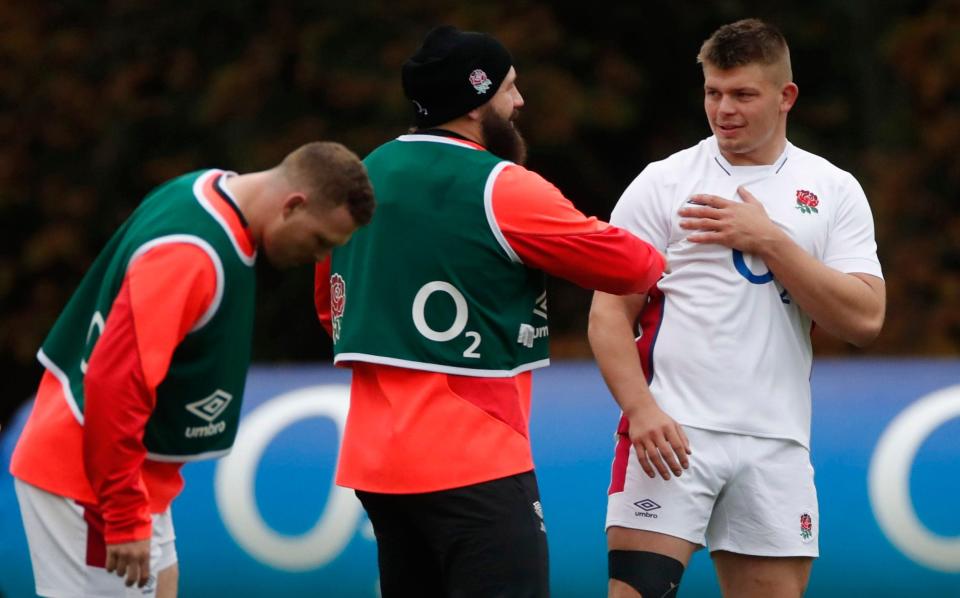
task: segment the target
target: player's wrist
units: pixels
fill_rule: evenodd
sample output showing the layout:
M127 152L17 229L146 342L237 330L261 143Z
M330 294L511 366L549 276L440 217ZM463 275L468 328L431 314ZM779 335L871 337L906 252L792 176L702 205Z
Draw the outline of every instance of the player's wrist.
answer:
M640 419L644 420L648 419L651 414L661 411L652 396L647 394L642 394L634 397L629 404L623 407L623 411L628 420Z
M104 528L104 540L106 544L111 545L122 544L141 541L150 539L152 534L152 521L145 521L132 524L114 525L107 523Z
M779 227L771 222L771 226L758 238L753 251L748 251L766 261L776 259L777 255L785 249L789 244L793 243L792 239Z

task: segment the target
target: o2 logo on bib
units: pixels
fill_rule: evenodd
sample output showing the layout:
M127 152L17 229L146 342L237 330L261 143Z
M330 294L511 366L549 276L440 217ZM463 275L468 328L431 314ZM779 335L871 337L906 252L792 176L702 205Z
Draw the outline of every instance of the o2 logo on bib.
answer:
M421 335L430 340L438 342L447 342L461 335L472 339L472 343L464 351L462 355L468 358L478 359L482 356L477 350L481 342L481 336L478 332L470 331L463 333L468 321L468 306L465 298L461 292L450 283L443 281L432 281L422 286L415 295L412 308L412 317L417 330ZM437 330L431 327L426 318L426 305L431 296L438 292L446 294L454 301L454 318L447 330Z

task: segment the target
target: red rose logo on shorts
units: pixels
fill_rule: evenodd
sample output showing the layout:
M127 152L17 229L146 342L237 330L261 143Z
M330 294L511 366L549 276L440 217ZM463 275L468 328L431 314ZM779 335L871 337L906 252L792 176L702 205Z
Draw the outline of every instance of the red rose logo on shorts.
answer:
M480 69L474 69L469 76L469 83L476 89L478 94L484 94L488 91L492 84L492 82L484 71Z
M813 526L812 517L807 513L803 513L800 517L800 532L802 540L805 542L809 541L813 535Z
M333 274L330 279L330 304L332 319L332 336L335 343L339 340L341 324L341 319L344 312L345 304L345 283L342 277L338 274Z
M816 195L809 191L800 189L796 191L796 208L805 214L814 213L818 213L817 205L819 205L819 201Z

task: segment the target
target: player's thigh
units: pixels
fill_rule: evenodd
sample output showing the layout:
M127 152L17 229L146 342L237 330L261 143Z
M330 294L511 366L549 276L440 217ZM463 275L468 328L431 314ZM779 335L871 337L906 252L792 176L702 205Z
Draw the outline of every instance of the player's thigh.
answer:
M176 563L158 572L157 575L157 585L156 598L176 598L178 591L178 581L179 575L178 570L178 566Z
M659 533L613 526L607 529L607 547L610 571L610 578L607 588L608 598L636 598L642 594L635 587L653 584L661 595L673 596L674 594L665 594L658 588L676 588L691 557L700 545L677 537ZM651 568L658 569L653 576L668 575L665 579L650 579ZM620 575L614 570L618 567L631 569ZM622 557L622 564L618 565L614 558ZM633 586L625 580L635 580ZM625 551L618 554L612 551ZM669 564L664 568L663 563Z
M176 563L172 517L169 509L163 514L154 515L150 557L151 575L146 587L126 587L123 578L105 570L105 544L99 515L67 498L49 493L16 479L15 486L27 536L37 593L43 596L73 597L89 596L125 598L154 598L156 589L156 572Z
M717 573L723 596L730 598L802 598L808 582L813 561L812 557L769 557L745 555L724 551L716 551L711 554Z
M641 468L633 447L617 452L614 462L606 515L606 528L652 532L686 541L680 544L706 545L706 532L716 500L724 484L730 468L724 444L729 436L695 428L684 427L694 452L690 459L690 467L679 476L664 480L658 476L651 478ZM636 534L634 537L656 539L656 535ZM627 532L615 531L617 537ZM622 438L619 442L629 442Z
M164 513L152 515L153 533L151 541L151 575L156 577L156 598L176 598L178 587L178 557L175 541L175 533L171 509L169 507Z
M55 595L71 591L81 593L86 586L87 580L88 525L84 518L84 511L82 507L63 497L51 494L15 478L14 484L28 544L36 591L39 596Z
M700 545L677 537L656 532L616 527L607 528L607 543L608 551L619 550L650 552L670 557L678 561L686 567L693 553L701 547Z
M443 595L442 576L442 567L437 555L436 547L431 546L421 524L423 504L423 495L395 495L356 491L371 523L376 537L380 592L384 598L413 596L438 597Z
M520 597L529 598L547 596L549 592L548 553L545 524L535 474L531 471L438 494L433 525L445 570L445 594L452 598Z
M675 592L692 553L706 543L706 532L716 500L731 470L728 447L730 435L684 426L693 450L689 468L679 477L664 480L659 477L651 478L643 472L632 446L617 451L613 466L606 520L608 545L609 595L616 598L633 598L644 592L670 596ZM629 443L624 436L619 443Z
M739 465L716 503L706 536L711 551L726 551L738 554L765 557L818 557L819 515L813 468L810 463L808 450L797 443L787 440L750 437L742 437Z

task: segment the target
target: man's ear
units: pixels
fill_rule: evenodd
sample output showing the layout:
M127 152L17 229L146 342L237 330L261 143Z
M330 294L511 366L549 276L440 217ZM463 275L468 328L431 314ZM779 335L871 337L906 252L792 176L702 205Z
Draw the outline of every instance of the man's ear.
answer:
M785 113L790 111L797 100L799 92L798 87L795 83L789 82L783 85L781 93L781 99L780 110Z
M302 193L298 192L288 194L282 204L282 211L285 218L290 216L295 210L306 206L307 200L306 196Z

